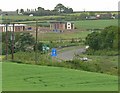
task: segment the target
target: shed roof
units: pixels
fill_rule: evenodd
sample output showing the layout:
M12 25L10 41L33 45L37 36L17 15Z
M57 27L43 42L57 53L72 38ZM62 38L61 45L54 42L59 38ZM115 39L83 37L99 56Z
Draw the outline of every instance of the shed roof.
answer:
M16 24L13 26L26 26L26 24ZM7 26L4 24L0 24L0 28L1 27ZM12 24L8 24L9 27L14 25Z

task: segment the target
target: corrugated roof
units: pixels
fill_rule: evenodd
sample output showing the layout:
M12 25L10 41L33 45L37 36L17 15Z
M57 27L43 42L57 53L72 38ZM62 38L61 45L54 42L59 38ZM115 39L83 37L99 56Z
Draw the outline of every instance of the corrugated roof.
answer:
M26 26L26 24L15 24L14 26ZM4 24L0 24L0 27L7 26ZM8 26L12 26L14 25L12 24L8 24Z

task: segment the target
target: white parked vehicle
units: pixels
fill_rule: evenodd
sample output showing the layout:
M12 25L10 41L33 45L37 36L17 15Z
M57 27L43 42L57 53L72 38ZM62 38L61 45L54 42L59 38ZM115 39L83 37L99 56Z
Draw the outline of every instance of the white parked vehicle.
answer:
M80 58L82 61L88 61L88 58L86 57Z

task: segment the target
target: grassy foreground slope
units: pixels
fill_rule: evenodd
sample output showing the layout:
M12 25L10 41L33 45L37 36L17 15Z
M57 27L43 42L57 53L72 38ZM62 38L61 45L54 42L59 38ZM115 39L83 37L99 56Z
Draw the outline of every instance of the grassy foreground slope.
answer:
M0 62L0 93L1 93L2 89L2 62Z
M117 76L114 76L102 74L88 72L76 70L64 68L56 67L51 67L43 66L31 65L12 63L8 62L4 62L2 66L3 66L3 90L6 91L6 90L8 91L12 90L13 91L45 91L43 90L48 91L85 91L115 91L118 89L117 86Z

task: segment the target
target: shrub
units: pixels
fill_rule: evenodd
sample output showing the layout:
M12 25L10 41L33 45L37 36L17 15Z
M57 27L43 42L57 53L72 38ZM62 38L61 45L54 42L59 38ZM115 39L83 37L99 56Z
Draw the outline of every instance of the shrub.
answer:
M114 56L118 55L118 51L117 50L113 50L109 49L111 50L106 49L102 50L98 50L96 51L92 49L88 49L85 53L88 55L99 55L100 56L101 55Z
M41 52L37 52L37 65L49 66L62 67L73 69L77 69L82 70L93 72L105 73L110 74L115 74L116 76L118 69L118 67L114 64L112 63L114 62L109 62L109 60L105 58L103 59L105 60L101 60L98 56L91 61L87 60L89 61L81 61L79 57L83 55L81 55L76 57L75 59L67 61L58 62L58 60L57 59L53 59L50 55L46 54L41 54ZM35 52L24 52L20 51L22 52L18 52L14 54L14 62L20 63L31 64L35 64L36 57L35 56ZM11 56L11 55L8 56L10 60ZM116 61L115 59L112 60ZM97 59L98 58L100 59Z

